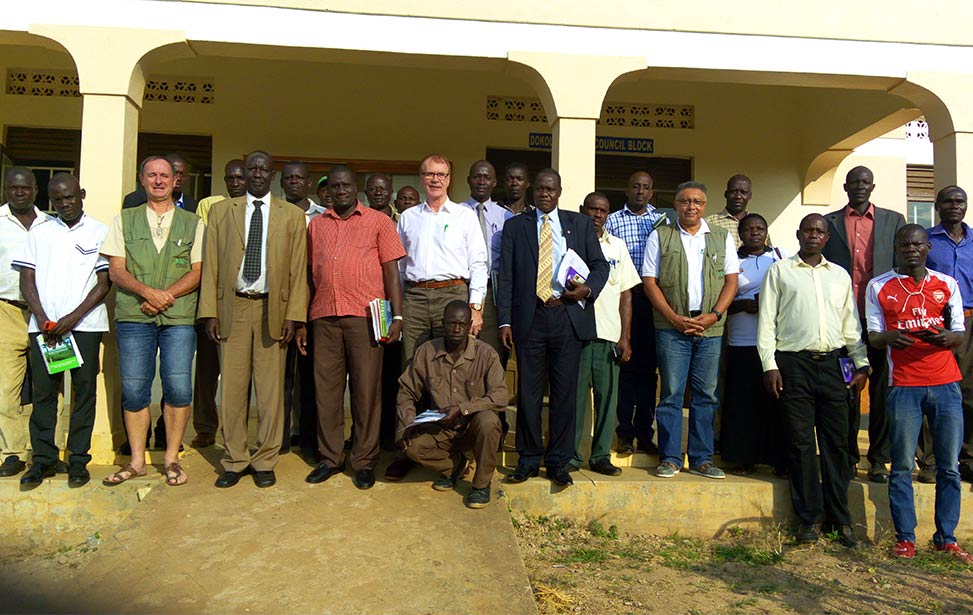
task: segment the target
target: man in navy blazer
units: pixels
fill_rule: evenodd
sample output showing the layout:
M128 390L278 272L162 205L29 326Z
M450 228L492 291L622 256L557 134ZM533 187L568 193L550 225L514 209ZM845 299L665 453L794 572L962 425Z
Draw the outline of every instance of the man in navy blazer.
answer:
M538 474L542 458L549 478L560 487L572 484L567 465L574 453L576 386L579 371L580 353L583 343L596 337L594 303L608 279L609 266L603 255L594 229L588 217L575 212L560 211L557 207L561 191L561 176L552 168L539 171L532 186L535 209L515 216L505 223L501 243L500 274L497 305L501 341L508 350L515 346L519 376L516 446L519 457L517 468L507 479L511 482L522 482ZM589 266L590 273L584 283L562 285L555 277L561 260L570 248ZM543 397L547 383L550 387L549 441L545 452L542 434L542 415ZM545 272L539 283L539 272Z
M888 379L886 350L872 346L868 339L864 311L864 296L869 281L894 268L894 240L897 230L906 224L901 213L875 206L869 199L875 186L872 170L859 165L848 172L843 187L849 200L845 207L825 215L831 237L822 252L825 258L845 269L851 277L868 352L869 362L873 370L869 378L869 445L867 456L870 466L868 473L869 481L886 484L888 480L887 464L890 460L890 445L885 403ZM855 464L860 460L858 437L860 425L860 398L856 396L849 406L849 451Z

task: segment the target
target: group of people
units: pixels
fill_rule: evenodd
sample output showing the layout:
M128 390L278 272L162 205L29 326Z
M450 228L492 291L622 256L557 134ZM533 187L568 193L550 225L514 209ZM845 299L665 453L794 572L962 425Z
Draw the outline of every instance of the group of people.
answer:
M605 194L590 192L577 213L560 209L561 177L549 168L528 179L526 165L513 163L504 168L504 202L492 200L499 179L491 162L478 160L468 171L469 199L451 201L452 162L440 155L426 156L418 171L425 199L411 186L394 193L390 176L368 176L361 204L355 171L338 164L316 186L320 204L310 200L311 180L305 163L284 163L279 181L286 200L270 195L275 169L271 155L258 150L224 168L227 194L196 201L182 191L187 165L180 156L150 156L139 167L139 188L107 227L83 213L84 191L74 176L58 173L47 186L56 217L35 207L36 184L30 170L13 166L4 177L6 203L0 210L0 255L11 267L0 272L0 317L6 318L0 433L1 476L23 473L28 429L33 461L20 483L30 489L54 473L59 452L54 442L60 375L48 373L41 350L70 340L82 361L72 372L74 403L67 445L69 485L86 484L101 335L109 329L104 299L113 283L117 288L114 316L130 462L104 480L111 486L145 474L151 393L158 356L163 395L157 444L165 443L165 482L175 487L189 480L178 456L192 406L196 447L211 446L219 430L225 447L217 487L228 489L249 473L258 487L274 485L278 456L297 444L316 461L306 480L318 484L350 468L356 488L371 488L381 448L400 451L385 478L400 481L415 462L440 472L433 488L452 491L475 463L466 505L484 507L507 427L505 366L513 354L517 363L516 466L506 480L521 483L541 473L563 488L586 460L591 471L617 476L610 452L659 454L656 477L671 478L683 470L683 406L689 388L688 472L711 479L726 477L714 461L715 450L742 475L762 464L789 478L800 542L816 540L823 522L848 546L856 544L846 497L858 461L859 391L869 382L869 480L888 483L899 556L915 550L911 474L918 444L921 481L937 483L935 548L971 560L956 544L960 476L973 474L973 237L964 222L967 194L954 185L941 190L935 202L942 224L927 231L872 203L873 173L859 166L846 177L847 206L826 215L809 214L800 223L796 256L772 245L766 219L748 210L753 184L744 174L729 178L723 211L706 216L707 187L686 181L676 188L673 209L656 209L650 173L634 172L627 184L625 206L612 214ZM369 305L375 298L388 300L388 333L376 333ZM582 446L589 390L593 404L591 452ZM255 451L247 440L250 405L258 418ZM344 395L350 385L351 438L345 439ZM545 393L549 398L546 443L542 419ZM222 384L221 404L215 402L217 376ZM656 409L656 370L662 387ZM564 276L562 262L577 264Z

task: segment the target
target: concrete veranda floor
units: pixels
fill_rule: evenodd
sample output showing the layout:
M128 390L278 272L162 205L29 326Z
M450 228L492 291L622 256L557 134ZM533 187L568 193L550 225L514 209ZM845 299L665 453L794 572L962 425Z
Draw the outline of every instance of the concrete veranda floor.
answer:
M183 462L191 482L176 488L165 487L155 467L146 477L129 482L153 485L150 492L69 578L56 579L17 575L15 566L5 566L0 599L1 612L243 613L536 613L535 606L505 500L497 497L486 510L466 510L461 499L470 485L463 480L455 492L439 493L430 488L431 473L416 470L398 485L379 481L370 491L357 491L347 473L315 486L302 481L310 467L296 454L281 457L276 487L258 490L249 476L228 491L213 488L220 449L216 447L197 452L190 449ZM110 489L96 483L112 469L93 468L93 483L84 489Z

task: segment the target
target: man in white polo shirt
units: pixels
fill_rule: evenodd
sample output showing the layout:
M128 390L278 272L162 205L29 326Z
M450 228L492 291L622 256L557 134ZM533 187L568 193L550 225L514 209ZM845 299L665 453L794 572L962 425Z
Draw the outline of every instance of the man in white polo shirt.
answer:
M27 332L28 310L20 290L19 274L11 265L12 260L19 256L27 240L29 230L50 221L51 217L40 211L34 204L37 193L36 180L32 171L23 167L11 167L5 172L3 185L5 202L0 209L0 455L3 459L0 469L0 477L15 476L24 470L28 436L30 405L23 403L21 392L27 368L28 339Z
M30 231L23 253L12 262L20 271L20 285L31 313L29 329L34 408L30 421L30 435L33 454L31 467L21 479L21 490L33 489L54 474L59 451L55 443L58 394L62 387L63 373L49 374L41 353L40 343L52 346L71 335L83 362L80 366L70 370L73 389L73 401L67 445L70 455L68 466L68 487L81 487L91 479L86 467L90 460L89 449L95 417L96 388L102 333L109 331L107 310L103 302L110 288L108 261L98 253L108 231L107 226L85 215L82 208L85 193L74 176L61 172L52 178L48 186L48 195L58 217L51 223L35 227Z

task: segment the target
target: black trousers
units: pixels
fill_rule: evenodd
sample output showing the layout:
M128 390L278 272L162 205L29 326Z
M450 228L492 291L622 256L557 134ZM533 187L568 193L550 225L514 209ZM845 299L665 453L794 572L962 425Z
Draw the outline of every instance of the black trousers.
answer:
M776 352L776 358L783 383L781 399L788 442L788 464L792 504L801 522L808 525L824 521L838 525L851 525L851 520L848 505L848 490L852 475L852 467L849 461L847 412L849 397L838 363L838 352L834 351L826 360L814 360L805 353ZM820 483L818 460L815 449L815 428L817 433L817 444L820 451Z
M875 348L868 343L867 332L867 324L862 321L863 339L866 345L869 363L873 371L868 380L869 402L869 423L868 427L869 445L866 457L871 464L888 464L890 460L890 449L889 428L885 409L888 384L888 367L886 350ZM853 465L861 461L858 441L861 419L860 396L855 395L849 405L849 440L848 447Z
M538 468L543 457L545 467L550 469L562 466L569 462L574 453L576 402L576 393L582 343L577 337L564 306L544 307L539 305L535 310L531 329L516 347L519 380L516 446L522 468ZM545 386L549 384L550 396L548 428L549 440L546 450L543 444L542 415Z
M654 434L653 426L656 410L657 366L655 336L652 307L640 286L632 290L632 310L631 339L632 355L630 361L620 365L618 397L616 409L618 421L616 432L618 437L637 441L641 445L651 444Z
M402 342L395 342L384 346L382 371L380 435L380 445L382 449L388 451L397 450L395 444L397 425L397 414L396 405L399 386L398 381L402 373Z
M84 362L80 367L71 370L72 398L67 448L70 452L69 466L84 467L92 460L89 452L95 416L97 378L100 368L100 348L102 332L74 332L74 340ZM30 334L30 360L33 384L33 407L29 427L34 464L52 467L58 460L58 449L55 443L55 433L57 421L57 399L63 385L63 373L52 375L48 373L36 341L39 334Z
M725 356L726 371L724 404L720 439L722 460L742 465L766 464L778 468L786 467L786 438L784 434L783 421L779 405L766 391L762 383L763 372L756 346L727 346Z
M294 417L296 413L298 424L298 437L301 449L307 452L317 451L317 416L313 367L313 348L311 327L308 327L307 355L301 355L297 348L296 342L292 340L288 346L285 362L284 385L284 426L282 448L289 448Z

